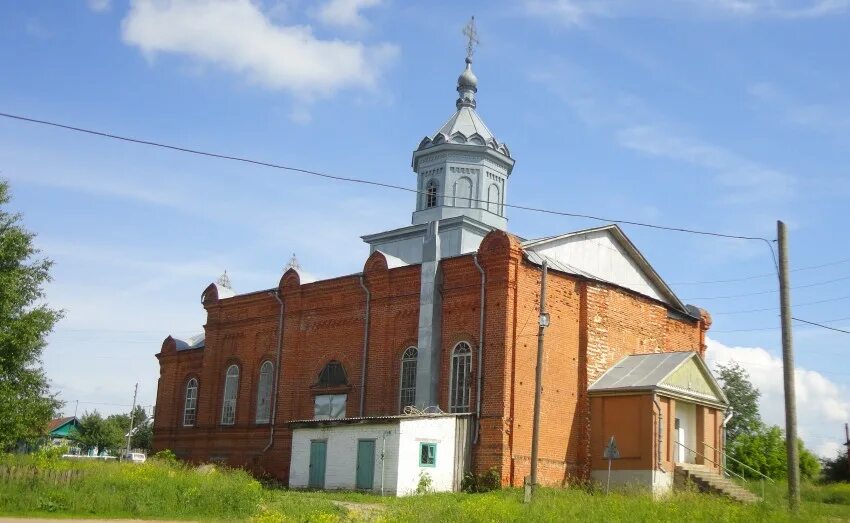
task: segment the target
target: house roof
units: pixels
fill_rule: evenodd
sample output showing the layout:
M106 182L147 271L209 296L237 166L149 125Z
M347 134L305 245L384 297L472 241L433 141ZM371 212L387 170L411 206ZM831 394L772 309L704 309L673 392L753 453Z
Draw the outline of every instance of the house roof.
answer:
M587 389L590 394L602 394L653 391L676 396L683 396L693 400L723 405L728 405L728 401L722 389L701 357L692 351L629 355L610 368Z
M48 424L47 428L48 432L53 432L66 425L72 422L76 422L77 418L73 416L67 417L58 418L51 420Z
M523 241L521 244L528 260L533 263L539 265L546 259L549 266L558 271L583 276L592 279L631 288L633 284L621 284L577 266L579 262L571 262L570 260L537 252L553 244L574 238L602 233L611 237L615 244L621 248L623 253L639 270L642 275L649 281L653 291L671 306L689 316L699 319L699 310L695 307L684 304L617 224L611 224L603 226L571 232L559 235ZM636 292L646 295L648 289L634 288Z

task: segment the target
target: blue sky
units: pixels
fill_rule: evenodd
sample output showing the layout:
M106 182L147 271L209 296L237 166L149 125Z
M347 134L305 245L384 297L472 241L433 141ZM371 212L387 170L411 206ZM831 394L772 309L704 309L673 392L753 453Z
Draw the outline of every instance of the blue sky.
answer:
M0 110L132 136L412 187L410 155L423 136L433 133L454 111L455 85L465 53L461 27L475 13L481 41L475 55L480 115L518 161L507 190L508 203L773 239L776 218L790 224L792 258L795 316L850 330L850 243L846 240L850 194L850 73L846 66L850 0L733 0L623 1L535 0L500 2L412 2L397 0L254 1L81 0L73 2L3 2L0 10ZM48 301L67 311L44 353L45 368L71 413L74 409L113 412L129 402L137 380L143 405L154 404L158 366L153 356L166 334L184 336L200 331L204 319L199 293L226 268L238 292L274 287L292 252L315 279L360 271L369 251L358 236L409 224L414 198L408 193L332 182L296 174L187 155L0 119L0 175L13 183L14 208L23 212L44 253L56 261ZM711 361L741 360L763 392L763 412L769 422L782 423L776 284L767 248L763 244L623 227L682 299L712 312ZM797 324L795 334L802 436L818 452L833 453L850 413L850 335ZM595 226L598 222L509 210L510 231L529 238Z

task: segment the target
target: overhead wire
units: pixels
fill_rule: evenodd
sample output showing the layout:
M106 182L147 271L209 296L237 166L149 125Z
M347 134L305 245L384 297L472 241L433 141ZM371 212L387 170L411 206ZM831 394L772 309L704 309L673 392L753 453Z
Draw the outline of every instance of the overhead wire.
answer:
M8 113L0 112L0 116L9 119L17 120L110 139L165 149L201 156L244 163L345 182L361 184L425 195L425 191L363 178L339 176L312 170L243 157L178 146L150 140L144 140L46 120ZM706 236L764 242L769 249L777 276L779 271L777 258L772 241L764 237L732 234L681 227L666 226L622 219L615 219L586 214L569 212L522 205L504 203L503 207L547 214L641 227L652 229ZM467 198L468 202L490 203L482 199ZM822 326L812 321L813 325Z
M361 178L339 176L312 170L243 157L178 146L150 140L139 139L96 130L8 113L0 112L0 117L42 125L132 143L160 148L202 156L245 163L260 166L272 168L339 181L362 184L419 194L427 193L417 189ZM770 247L770 240L762 237L731 234L680 227L667 226L622 219L615 219L586 214L568 212L522 205L504 203L503 207L548 214L622 224L654 229L708 236L766 242ZM463 198L471 202L488 203L487 199Z

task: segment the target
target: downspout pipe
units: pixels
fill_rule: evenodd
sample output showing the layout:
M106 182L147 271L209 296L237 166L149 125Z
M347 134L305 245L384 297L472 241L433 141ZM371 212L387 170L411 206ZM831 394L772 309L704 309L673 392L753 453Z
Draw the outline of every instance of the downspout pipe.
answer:
M723 469L726 470L726 462L727 450L726 446L727 442L727 425L734 415L734 411L730 406L727 416L723 420L721 425L722 433L722 439L721 460Z
M369 343L370 322L371 304L371 293L365 284L364 276L361 274L359 280L360 286L365 291L366 297L365 323L361 367L361 376L359 406L359 416L364 417L365 395L366 380Z
M272 446L274 441L276 418L276 412L278 393L280 372L283 335L284 304L279 295L279 291L269 293L277 302L279 306L279 313L277 335L277 342L275 368L275 374L274 378L272 400L270 420L270 427L269 442L263 450L263 453L267 452Z
M657 396L653 393L652 400L655 406L658 410L658 426L657 459L656 468L663 473L667 474L662 465L663 426L663 412L660 404L657 400Z
M474 253L473 260L475 265L480 274L480 305L478 345L477 365L476 406L476 423L473 443L477 445L479 438L481 410L481 402L483 371L483 354L484 336L486 277L485 272L479 262L477 253Z

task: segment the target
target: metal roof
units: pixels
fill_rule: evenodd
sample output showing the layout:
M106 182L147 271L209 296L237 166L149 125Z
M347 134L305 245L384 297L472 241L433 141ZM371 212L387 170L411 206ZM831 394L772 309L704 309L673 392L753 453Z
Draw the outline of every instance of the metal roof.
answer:
M642 389L654 387L661 383L665 378L689 358L696 353L692 352L669 352L652 354L630 355L623 359L612 367L588 388L589 392L595 392L607 390Z
M177 351L185 350L201 348L205 348L205 333L201 333L190 337L185 340L176 338L174 338L176 349Z
M352 417L329 419L314 419L294 420L287 422L288 425L295 426L318 426L331 425L354 424L387 424L396 423L402 420L429 418L456 417L464 417L471 416L471 413L442 413L429 413L405 415L406 414L380 416L358 417Z
M701 357L692 351L677 351L660 353L631 355L625 357L607 371L588 388L588 393L631 392L655 390L687 396L699 400L705 400L727 404L729 403L722 389ZM666 379L689 360L693 360L701 371L710 388L714 390L715 398L694 390L690 390L664 383Z

